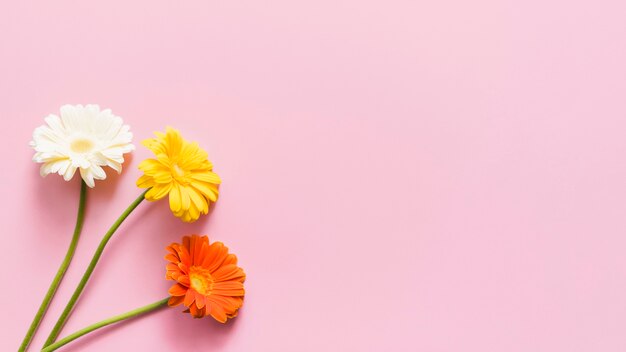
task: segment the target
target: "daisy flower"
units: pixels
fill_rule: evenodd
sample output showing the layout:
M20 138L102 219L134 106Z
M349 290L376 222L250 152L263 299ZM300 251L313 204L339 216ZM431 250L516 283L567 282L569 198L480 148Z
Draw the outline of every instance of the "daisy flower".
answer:
M131 143L133 135L129 130L129 125L124 125L121 118L112 114L110 109L100 110L98 105L65 105L60 108L60 117L52 114L45 118L46 124L35 129L33 133L33 140L29 143L35 150L33 161L41 164L40 172L43 177L51 173L58 173L67 181L71 180L78 168L83 181L90 187L94 187L94 180L102 180L107 177L103 167L108 166L120 173L124 159L123 154L131 152L135 148Z
M218 185L221 181L218 175L212 171L213 165L208 159L208 154L194 142L190 142L184 139L177 130L168 127L165 133L155 132L156 138L145 140L141 143L155 153L156 159L146 159L140 163L139 169L145 173L137 181L137 186L141 188L151 188L145 195L145 200L154 201L169 195L169 202L170 208L174 215L180 218L185 222L192 222L198 219L201 214L207 214L210 202L216 202L218 195Z
M167 304L172 307L183 304L194 318L200 318L210 315L219 322L225 323L228 318L236 317L238 309L243 305L245 272L237 265L237 256L228 253L228 249L220 241L210 244L207 236L192 235L183 237L182 244L174 243L166 248L169 252L164 258L170 262L166 267L166 279L177 281L168 291L171 296Z

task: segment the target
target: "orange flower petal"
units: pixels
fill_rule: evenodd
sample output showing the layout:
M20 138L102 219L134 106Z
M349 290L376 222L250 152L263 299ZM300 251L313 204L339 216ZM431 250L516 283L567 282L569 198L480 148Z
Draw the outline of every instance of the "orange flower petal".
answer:
M182 296L173 296L169 298L168 302L168 306L173 307L180 305L183 301L184 297Z
M191 237L189 236L184 236L183 239L182 245L185 249L189 250L190 248L191 241Z
M231 296L243 296L245 293L243 287L243 283L236 281L227 281L225 282L216 282L213 287L212 293L216 295Z
M173 296L181 296L186 295L186 294L188 290L187 288L177 283L178 284L173 285L168 291L169 294Z
M237 266L233 264L230 264L222 266L212 273L213 278L218 282L245 279L245 275L242 269Z
M208 238L207 237L206 241L202 241L200 245L198 246L199 250L196 252L195 263L197 265L202 265L203 262L207 256L209 252Z
M188 249L184 247L180 247L179 250L178 254L180 259L180 262L187 266L190 266L191 264L190 256L189 253Z
M231 297L215 295L211 295L206 300L206 306L210 305L213 306L218 305L224 308L227 314L232 314L238 310L242 306L243 302L243 297Z
M191 315L195 318L201 318L205 316L205 309L203 308L199 308L194 304L189 307L189 311Z
M178 271L180 270L178 265L177 265L173 263L170 263L166 265L166 269L169 271Z
M203 308L205 305L205 296L200 294L196 294L195 298L195 302L198 308Z
M169 261L173 263L175 263L179 261L179 257L173 254L169 253L164 258L164 259Z
M221 306L217 305L211 306L211 310L210 315L218 321L224 324L227 320L227 316L224 310Z
M184 286L189 287L190 285L190 283L189 276L185 275L181 275L177 277L176 280L177 281Z
M195 292L192 290L190 289L186 291L186 292L183 303L185 306L190 307L194 301L195 296Z
M190 239L188 248L190 256L190 261L193 266L195 263L195 259L196 249L195 251L196 245L196 241L198 237L199 236L192 236Z
M237 259L236 255L232 254L228 254L228 255L224 261L223 260L222 266L228 265L231 264L237 264Z
M191 263L197 264L201 263L202 252L203 246L201 246L207 242L208 242L208 238L204 238L207 236L201 238L195 237L193 237L197 239L196 242L198 243L194 243L194 245L191 249L194 253L194 259Z
M220 266L228 254L228 248L224 246L222 242L216 242L211 245L209 250L209 254L207 258L203 264L203 266L206 266L208 270L212 272Z
M175 243L174 243L169 246L166 247L166 250L171 253L175 255L179 255L176 253L178 253L176 249L179 245Z

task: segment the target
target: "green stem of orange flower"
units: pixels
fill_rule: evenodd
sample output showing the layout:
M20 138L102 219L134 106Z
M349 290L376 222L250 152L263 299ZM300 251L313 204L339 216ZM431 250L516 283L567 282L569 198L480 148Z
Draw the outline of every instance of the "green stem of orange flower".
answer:
M101 321L86 327L73 333L42 349L42 352L51 352L67 344L80 337L98 329L117 322L133 318L158 309L167 305L169 297L153 303L127 312Z
M112 236L122 223L137 206L145 199L145 195L148 189L142 192L138 198L134 200L109 229L102 239L93 256L91 261L74 292L61 315L57 321L53 329L50 333L44 345L46 347L54 343L68 319L72 311L94 270L102 254L105 247Z
M20 352L26 351L34 336L63 278L69 266L75 252L83 225L86 200L87 187L84 181L81 181L80 196L76 222L74 231L68 250L53 280L50 285L46 294L22 342L18 350Z

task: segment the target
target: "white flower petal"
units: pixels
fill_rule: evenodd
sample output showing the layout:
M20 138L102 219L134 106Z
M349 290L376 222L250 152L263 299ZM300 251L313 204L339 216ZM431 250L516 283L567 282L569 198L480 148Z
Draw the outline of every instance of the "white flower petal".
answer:
M60 175L65 175L65 174L70 166L71 164L71 162L67 159L63 160L58 162L59 165L59 169L57 173Z
M92 189L95 185L93 174L92 174L90 169L82 168L80 168L80 173L82 178L87 185L88 186Z
M60 134L64 133L65 129L60 118L57 116L53 114L51 114L44 119L52 131L57 132L55 133Z
M76 170L78 168L70 164L66 171L63 175L64 180L67 181L71 180L74 175Z
M94 178L98 180L102 180L106 179L106 174L102 167L101 166L92 164L90 168Z
M107 162L107 166L111 167L113 169L119 174L122 172L122 165L121 163L109 160Z
M74 131L80 131L80 118L79 114L82 115L82 111L83 109L82 105L73 106L71 105L65 105L60 108L61 119L63 123L67 130Z
M51 171L50 172L51 166L51 164L47 163L43 164L42 165L40 168L40 175L43 177L47 176Z

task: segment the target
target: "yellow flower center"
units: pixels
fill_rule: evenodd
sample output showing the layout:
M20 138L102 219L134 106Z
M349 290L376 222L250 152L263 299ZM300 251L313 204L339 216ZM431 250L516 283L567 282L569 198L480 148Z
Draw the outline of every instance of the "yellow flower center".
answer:
M200 267L192 266L189 273L190 285L192 289L199 293L203 295L210 295L213 288L214 281L208 270Z
M185 175L185 171L176 163L174 163L172 168L174 171L176 176L181 177L183 177Z
M76 139L70 144L70 148L73 152L80 153L86 153L92 150L94 146L94 144L91 140L85 139Z

